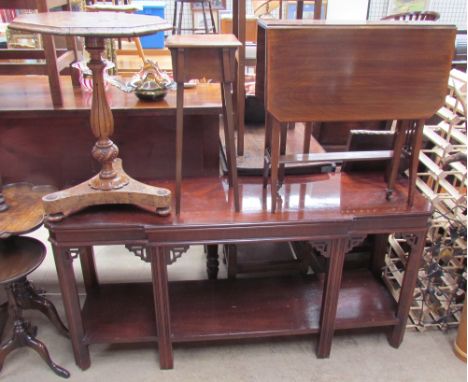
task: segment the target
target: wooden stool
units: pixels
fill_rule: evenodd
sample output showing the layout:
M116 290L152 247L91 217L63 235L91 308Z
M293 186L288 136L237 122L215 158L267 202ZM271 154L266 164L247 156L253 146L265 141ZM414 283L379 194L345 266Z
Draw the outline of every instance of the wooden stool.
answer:
M174 74L174 79L177 84L176 144L176 214L180 214L180 206L182 171L183 118L184 88L184 82L188 81L193 78L201 78L205 77L221 83L226 150L229 174L229 184L234 190L235 211L239 211L240 207L237 174L236 154L235 149L232 93L232 87L235 77L235 53L240 44L233 34L209 35L199 36L187 35L169 36L166 45L171 50Z
M29 347L36 351L57 375L66 378L70 376L69 372L56 364L52 361L45 345L35 338L36 329L23 319L22 311L28 309L34 309L38 310L48 317L60 333L68 337L68 331L60 319L56 309L52 303L37 292L25 277L36 269L42 262L46 253L46 247L39 241L30 237L15 236L34 230L42 224L43 216L41 197L51 191L51 187L33 187L25 182L12 185L8 185L3 188L4 203L7 207L0 215L0 258L0 284L5 286L8 299L8 316L6 328L12 327L12 337L0 346L0 370L2 369L5 358L14 350L23 346Z
M211 0L175 0L174 5L173 28L172 34L176 34L180 35L182 30L189 30L193 33L198 30L204 30L205 34L212 33L216 34L216 26L213 13L212 8ZM204 28L199 28L192 25L192 28L182 28L182 23L183 11L184 3L200 3L202 8L203 18L204 24ZM207 19L205 5L207 5L209 11L211 22L211 27L209 27ZM177 4L180 3L179 15L177 13L178 8ZM176 28L177 19L178 20L178 24Z

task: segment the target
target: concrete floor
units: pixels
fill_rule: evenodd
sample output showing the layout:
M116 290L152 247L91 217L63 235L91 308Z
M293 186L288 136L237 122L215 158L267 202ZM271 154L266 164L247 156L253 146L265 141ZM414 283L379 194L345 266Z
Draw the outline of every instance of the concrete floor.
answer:
M70 380L79 382L104 380L116 382L121 381L191 381L250 381L307 381L322 382L329 381L364 382L369 381L412 382L419 381L450 382L467 381L467 366L453 355L452 346L456 334L454 330L444 333L437 330L430 330L423 333L408 331L401 347L397 350L389 346L384 335L378 332L363 334L341 333L335 336L330 359L316 359L314 352L316 337L302 337L290 339L260 340L218 344L176 345L174 353L175 364L173 370L159 370L157 346L150 344L114 345L94 345L90 347L92 364L88 370L82 371L75 365L69 340L59 335L51 324L37 312L27 311L24 315L39 327L38 338L46 344L54 361L71 372ZM149 264L144 263L121 247L108 247L96 250L97 267L101 282L150 280ZM8 356L0 376L0 380L12 382L59 380L33 351L24 348L17 350ZM168 269L170 280L205 278L204 256L200 247L194 247ZM56 305L63 317L63 312L52 255L50 251L42 266L29 277L35 285L48 291L48 296ZM31 235L46 242L47 232L42 228ZM225 270L221 263L220 277L225 277ZM79 278L79 261L74 263Z

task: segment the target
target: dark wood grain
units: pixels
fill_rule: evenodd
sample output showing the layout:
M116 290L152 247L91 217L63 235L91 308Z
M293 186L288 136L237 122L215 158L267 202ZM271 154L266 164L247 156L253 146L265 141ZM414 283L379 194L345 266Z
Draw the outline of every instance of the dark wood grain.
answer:
M172 340L176 342L216 340L230 338L268 337L317 333L319 328L319 319L322 284L310 278L296 277L279 277L233 281L225 280L188 282L187 281L169 283L169 290L171 306ZM102 286L101 293L88 295L82 314L87 322L86 341L90 343L157 342L157 337L152 310L151 284L109 284ZM369 326L385 326L392 325L396 322L394 301L382 283L372 277L369 272L360 270L345 273L339 300L336 327L341 330ZM131 313L127 315L118 314L122 306L126 306ZM349 309L358 305L363 309ZM268 322L268 331L264 330Z
M19 279L27 275L37 268L42 262L46 253L46 248L41 242L36 239L24 237L14 236L7 239L0 240L0 284L9 283Z
M232 208L234 202L229 195L226 178L187 179L183 190L185 203L181 216L160 218L128 206L89 208L58 223L47 222L51 236L77 364L82 368L87 368L90 361L76 287L76 281L73 274L70 254L62 249L95 245L124 244L152 247L153 277L157 306L156 311L159 337L161 367L172 367L172 342L183 341L303 334L321 332L318 356L328 355L335 329L376 326L393 326L392 344L397 347L402 337L402 316L409 308L414 280L410 277L405 284L404 299L396 310L392 299L381 284L376 294L371 282L362 274L356 277L359 290L355 297L347 296L345 281L341 291L339 275L344 254L357 244L356 239L367 235L395 232L409 232L424 236L430 211L429 203L421 196L416 195L414 206L408 207L404 202L407 197L406 185L397 181L395 197L389 202L382 200L382 178L378 175L366 172L302 177L289 176L285 181L282 209L275 214L268 213L266 209L267 202L261 179L248 177L241 182L241 213L235 213ZM165 268L162 263L168 248L179 245L285 241L315 240L342 243L326 251L333 264L327 283L326 297L321 299L323 289L321 284L312 284L296 289L289 279L279 289L258 279L242 280L189 282L175 285L181 285L182 294L174 293L178 286L169 285L169 303L165 301ZM99 294L91 293L89 297L94 307L85 316L97 316L89 331L92 341L112 342L155 341L154 330L147 308L141 309L133 305L129 288L119 305L135 312L135 324L120 319L118 314L109 314ZM412 276L422 255L421 247L415 247L409 271ZM300 296L305 292L304 299L311 302L304 305ZM173 182L164 185L173 190ZM319 325L321 311L323 326ZM285 308L291 315L284 315ZM372 273L366 271L372 280Z
M4 211L0 212L0 238L28 233L38 228L43 223L44 212L41 197L56 190L50 186L34 186L29 183L14 183L3 186L3 192L4 202L7 207Z
M451 26L425 24L411 25L368 24L360 25L334 25L301 21L302 29L292 25L274 28L275 24L263 21L268 34L266 42L267 88L267 110L281 121L350 121L429 118L444 102L453 51L456 30ZM284 70L293 66L294 71Z
M350 232L352 223L352 232L378 233L402 230L419 230L426 227L427 219L431 212L430 202L417 193L413 207L406 206L407 191L405 181L396 183L394 196L390 202L384 199L383 178L379 173L323 174L307 176L288 176L285 181L282 209L275 214L268 213L266 208L267 196L263 190L261 178L240 178L241 213L233 212L233 200L228 197L226 178L199 178L187 179L184 184L183 196L185 203L179 219L171 216L162 218L124 206L91 208L75 215L58 224L46 223L52 232L52 240L58 239L64 245L75 243L83 235L88 243L100 244L145 238L155 242L170 242L167 244L249 241L258 239L278 241L304 239L320 232L324 235L338 236ZM164 186L173 189L173 182L163 183ZM221 226L232 227L232 230L224 230ZM110 225L116 229L116 233L108 229Z

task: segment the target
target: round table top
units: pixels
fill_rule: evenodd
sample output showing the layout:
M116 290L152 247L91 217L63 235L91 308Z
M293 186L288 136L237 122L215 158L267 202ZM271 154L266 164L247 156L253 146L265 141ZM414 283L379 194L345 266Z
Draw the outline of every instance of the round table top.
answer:
M0 212L0 239L13 235L17 235L27 233L32 231L39 227L43 222L44 212L42 204L42 197L47 194L55 191L55 188L48 186L33 186L31 183L16 183L7 185L3 187L3 194L5 201L8 206L7 210Z
M32 14L23 14L18 16L10 23L9 28L18 30L58 35L66 35L92 37L127 37L144 35L166 30L172 29L172 26L165 20L160 17L136 14L132 14L119 12L73 12L62 11L58 12L52 12Z
M11 282L19 279L27 275L36 269L42 262L46 253L46 249L43 243L36 239L28 237L18 236L14 236L7 239L0 240L0 284Z

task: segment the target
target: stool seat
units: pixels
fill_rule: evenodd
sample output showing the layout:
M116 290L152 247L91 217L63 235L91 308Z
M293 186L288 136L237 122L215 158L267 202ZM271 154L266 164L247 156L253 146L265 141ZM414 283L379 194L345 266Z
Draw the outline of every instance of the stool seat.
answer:
M33 238L18 236L14 236L0 241L0 284L9 283L24 277L36 269L42 262L46 253L46 248L41 242Z
M172 36L167 40L166 45L169 48L201 48L205 47L212 48L237 48L242 45L236 37L232 34L211 34L209 35L204 35L202 39L201 37L196 35L176 35Z

